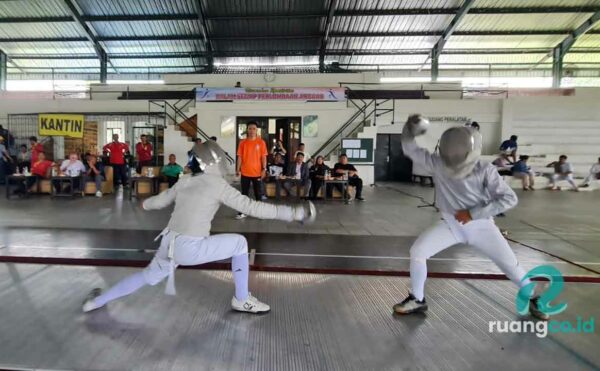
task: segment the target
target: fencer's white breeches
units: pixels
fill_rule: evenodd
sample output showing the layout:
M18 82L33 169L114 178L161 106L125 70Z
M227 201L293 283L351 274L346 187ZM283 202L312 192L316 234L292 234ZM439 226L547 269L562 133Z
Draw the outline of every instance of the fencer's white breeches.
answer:
M596 173L590 173L585 179L582 184L587 185L588 185L593 181L599 179L598 176L600 174Z
M573 188L577 188L577 186L575 182L572 174L563 175L559 174L552 174L551 178L550 179L550 183L552 187L556 186L557 181L559 181L566 180Z
M237 234L219 234L206 237L194 237L183 235L176 236L174 243L173 263L175 269L178 265L189 266L227 259L235 256L248 254L248 247L247 242L244 236ZM168 232L163 237L159 248L150 264L145 268L143 272L146 283L150 285L156 285L171 274L171 260L169 257L169 247L172 237L172 232Z
M477 219L463 225L459 224L452 215L444 215L445 218L453 218L450 222L442 220L422 233L413 244L410 250L410 268L412 293L418 300L422 300L424 296L424 287L427 274L426 260L436 254L452 246L460 243L467 244L476 249L492 260L509 279L520 287L529 283L529 280L520 281L527 274L519 264L511 248L492 219Z

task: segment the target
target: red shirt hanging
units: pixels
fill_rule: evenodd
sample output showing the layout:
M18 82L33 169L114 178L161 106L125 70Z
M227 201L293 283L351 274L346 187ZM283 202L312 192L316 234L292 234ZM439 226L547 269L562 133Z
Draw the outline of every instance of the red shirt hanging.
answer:
M103 151L109 151L109 163L117 165L121 165L125 164L125 160L124 156L126 152L129 152L129 147L126 143L118 142L112 142L107 144L103 147Z

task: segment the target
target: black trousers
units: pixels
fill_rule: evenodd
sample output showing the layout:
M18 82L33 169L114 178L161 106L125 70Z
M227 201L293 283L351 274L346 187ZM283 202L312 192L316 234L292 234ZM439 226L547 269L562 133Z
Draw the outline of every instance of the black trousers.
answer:
M166 180L168 183L168 187L171 188L177 183L178 179L178 177L165 176Z
M322 179L318 179L313 177L311 180L310 198L312 199L316 199L320 189L324 184L324 180Z
M252 183L253 188L254 196L256 200L261 200L262 193L261 178L259 177L246 177L242 175L241 178L241 194L248 196L249 194L249 188Z
M113 182L114 186L118 186L120 182L124 187L128 185L127 168L128 167L124 164L110 164L113 168Z
M356 195L354 196L358 198L362 197L362 195L363 183L361 178L357 176L353 176L355 177L350 177L348 180L348 185L350 186L354 186L356 190ZM341 193L343 193L343 185L341 184L329 184L326 190L328 197L331 197L332 193L332 187L335 187Z

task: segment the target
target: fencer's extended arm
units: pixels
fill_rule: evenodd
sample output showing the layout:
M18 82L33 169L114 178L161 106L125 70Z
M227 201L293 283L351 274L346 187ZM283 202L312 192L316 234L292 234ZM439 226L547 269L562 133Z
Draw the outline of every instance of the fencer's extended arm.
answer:
M144 210L156 210L165 208L170 205L175 201L177 184L175 186L164 191L155 196L151 197L147 199L143 202L142 206Z
M473 219L483 219L492 217L504 212L516 206L518 201L516 194L514 192L502 178L494 167L490 165L485 170L485 186L491 196L491 200L488 204L475 207L469 210L470 213Z
M301 220L305 217L302 211L302 215L297 215L296 209L290 206L280 205L276 205L255 201L246 196L241 194L238 190L229 185L227 182L223 181L219 198L222 203L239 212L261 219L275 219L287 221Z

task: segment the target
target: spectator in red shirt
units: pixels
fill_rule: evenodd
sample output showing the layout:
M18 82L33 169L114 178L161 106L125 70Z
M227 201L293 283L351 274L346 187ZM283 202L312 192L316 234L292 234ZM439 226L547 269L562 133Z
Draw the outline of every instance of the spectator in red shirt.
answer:
M29 139L31 146L31 164L33 167L33 164L37 162L39 153L42 153L44 150L43 145L37 141L37 137L33 136L32 135Z
M152 166L153 148L152 144L148 142L147 135L144 134L139 137L141 141L137 143L135 148L136 152L137 160L137 165L136 170L138 174L141 174L142 167L147 166Z
M125 156L130 153L129 146L125 143L119 142L119 137L117 133L112 136L113 142L106 144L103 148L103 152L109 152L109 164L113 167L114 179L114 186L118 188L119 182L124 186L122 187L127 187L127 169L126 165Z
M32 185L38 182L43 179L49 179L51 175L51 168L55 165L52 161L46 160L45 154L43 152L39 152L36 163L32 163L31 172L36 178L28 177L24 183L14 192L17 193L26 193L26 190L31 188Z

